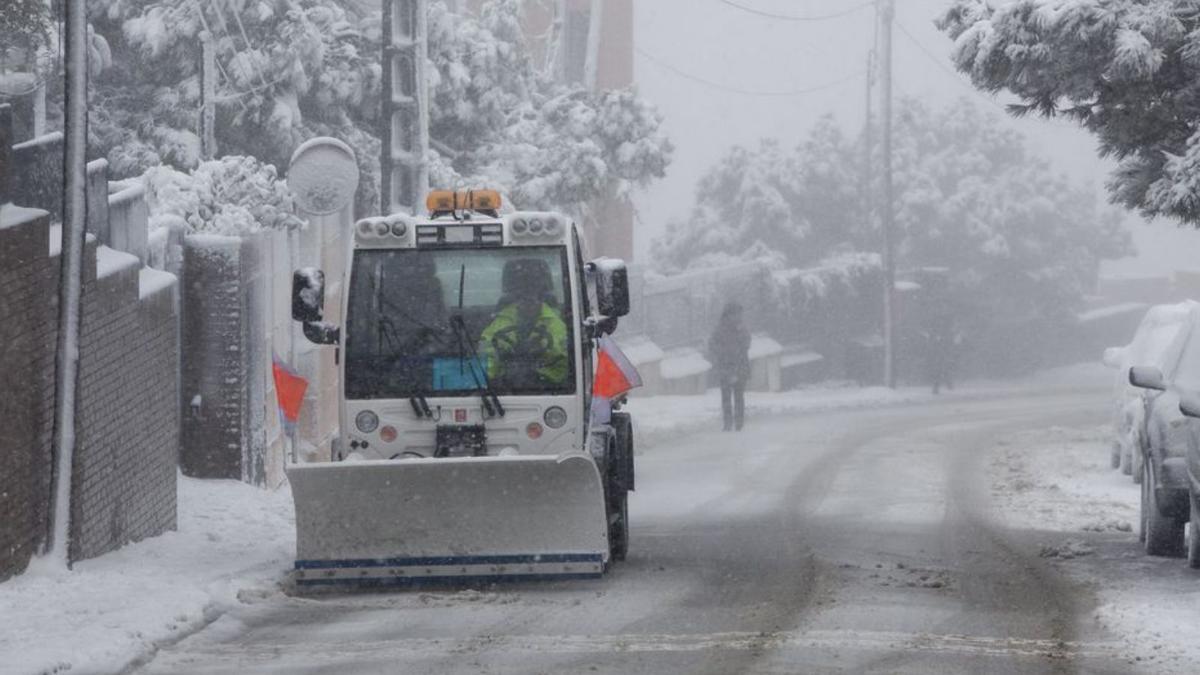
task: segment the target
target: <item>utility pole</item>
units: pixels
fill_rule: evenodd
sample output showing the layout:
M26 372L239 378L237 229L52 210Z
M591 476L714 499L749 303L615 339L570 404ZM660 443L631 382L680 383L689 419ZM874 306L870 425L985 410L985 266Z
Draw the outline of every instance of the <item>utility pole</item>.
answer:
M426 74L427 50L427 0L383 0L383 98L381 168L381 208L384 214L402 211L416 215L423 207L423 198L428 189L428 170L426 159L429 143L429 121Z
M56 350L53 479L53 500L51 506L51 526L45 549L46 556L55 564L64 568L69 566L69 545L72 474L76 444L76 419L83 256L86 232L87 179L86 174L88 56L86 13L84 2L65 2L65 54L66 82L64 103L65 151L64 163L65 185L64 212L60 261L59 317Z
M868 231L873 230L875 223L875 207L873 159L874 137L873 110L873 91L875 83L877 53L873 45L867 56L866 101L864 131L864 167L865 197L867 208L867 221Z
M211 34L207 31L202 31L199 37L201 45L201 102L200 123L201 155L204 160L212 159L216 156L215 127L216 97L216 60L215 49Z
M883 213L882 226L883 230L884 314L884 384L892 389L896 386L895 347L895 256L893 160L892 154L893 88L893 40L894 0L879 0L881 9L880 18L882 25L883 95L882 107L883 127Z

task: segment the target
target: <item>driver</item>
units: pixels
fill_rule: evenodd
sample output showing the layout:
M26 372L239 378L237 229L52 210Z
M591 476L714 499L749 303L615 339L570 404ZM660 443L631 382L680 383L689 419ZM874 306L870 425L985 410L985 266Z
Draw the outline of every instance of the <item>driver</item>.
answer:
M566 324L553 304L552 285L549 268L545 261L537 259L516 259L505 264L502 283L503 293L496 316L481 334L482 345L480 351L486 360L489 379L514 388L526 389L561 386L567 382L569 371Z

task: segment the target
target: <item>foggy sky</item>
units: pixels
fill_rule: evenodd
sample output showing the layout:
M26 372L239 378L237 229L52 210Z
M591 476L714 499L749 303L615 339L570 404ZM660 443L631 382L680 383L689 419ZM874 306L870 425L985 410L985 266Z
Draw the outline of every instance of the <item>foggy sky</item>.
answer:
M855 135L864 121L866 55L874 36L874 12L869 9L826 22L792 22L757 16L715 0L638 0L635 4L635 46L650 56L635 54L635 77L641 93L656 104L665 117L665 129L677 148L667 176L637 196L636 251L643 261L652 240L663 232L668 221L687 214L697 179L733 145L753 145L762 137L777 137L789 146L801 140L819 117L832 112L847 132ZM1091 184L1103 199L1103 180L1113 164L1096 156L1094 137L1063 122L1050 123L1040 119L1012 120L998 108L1009 98L995 99L973 89L949 64L950 40L933 26L932 20L950 0L896 0L895 96L914 96L940 107L963 97L1001 117L1003 123L1018 128L1051 164L1074 180ZM1199 266L1200 234L1165 223L1147 224L1132 214L1128 223L1142 252L1141 259L1108 264L1108 271L1126 274ZM733 0L739 4L774 13L799 16L830 14L857 5L857 0ZM729 92L687 78L693 76L742 90L778 92L808 89L857 75L852 80L825 90L797 96L754 96Z

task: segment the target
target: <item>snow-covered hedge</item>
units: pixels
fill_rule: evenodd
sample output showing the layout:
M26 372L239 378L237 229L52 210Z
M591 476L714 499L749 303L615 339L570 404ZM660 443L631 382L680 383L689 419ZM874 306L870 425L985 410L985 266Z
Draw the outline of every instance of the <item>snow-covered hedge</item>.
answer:
M188 173L166 166L151 168L143 176L152 217L173 216L182 218L193 233L243 235L262 230L281 230L302 227L305 223L293 213L292 197L284 181L278 179L275 168L252 158L234 156L204 162Z

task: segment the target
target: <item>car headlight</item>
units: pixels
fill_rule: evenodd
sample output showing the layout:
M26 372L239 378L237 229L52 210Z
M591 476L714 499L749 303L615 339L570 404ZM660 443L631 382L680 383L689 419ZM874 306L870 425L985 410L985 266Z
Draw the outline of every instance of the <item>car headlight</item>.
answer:
M558 429L563 427L567 422L568 417L566 412L562 407L555 406L547 409L544 414L544 420L547 426L553 429Z
M363 433L370 433L376 430L379 424L379 419L377 415L370 411L363 411L358 413L355 419L355 424L358 430Z

